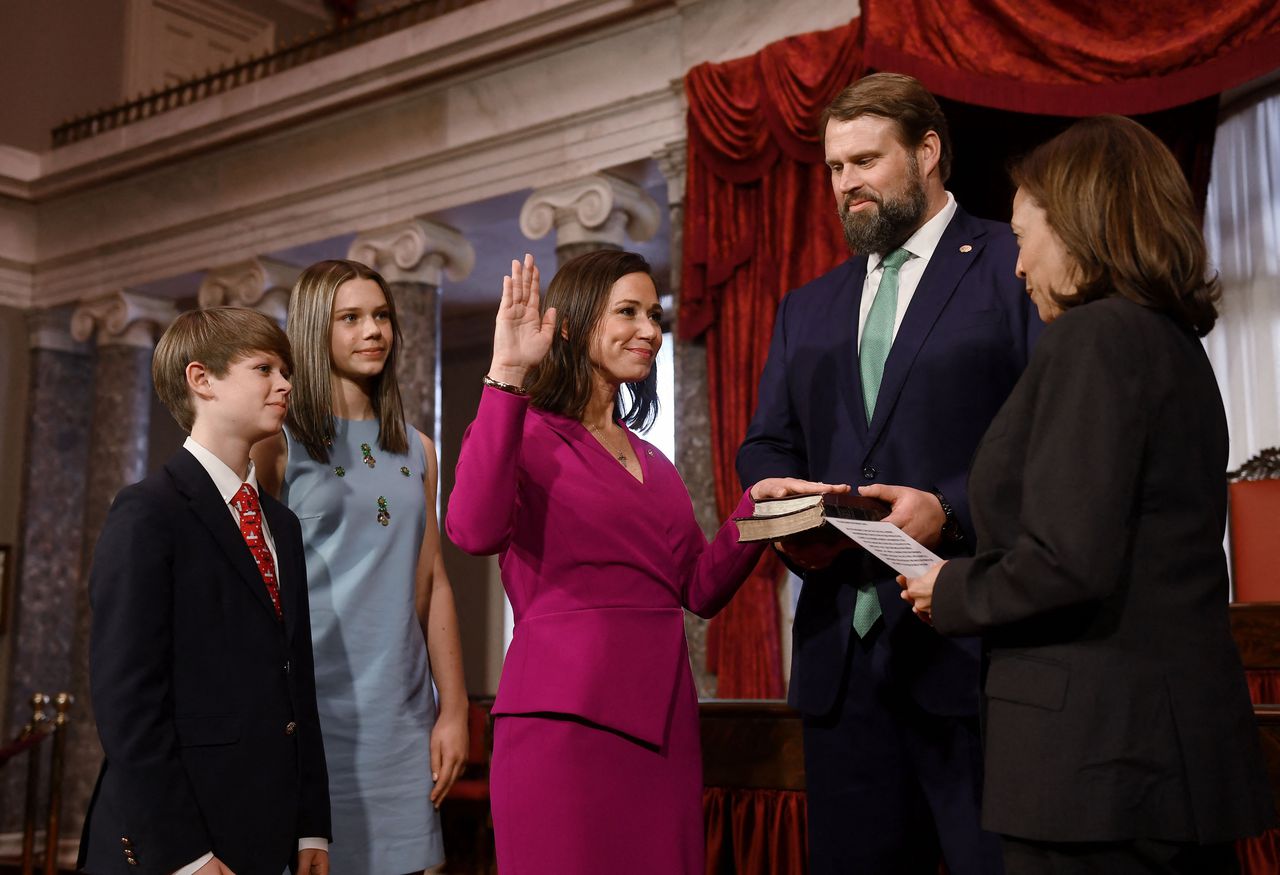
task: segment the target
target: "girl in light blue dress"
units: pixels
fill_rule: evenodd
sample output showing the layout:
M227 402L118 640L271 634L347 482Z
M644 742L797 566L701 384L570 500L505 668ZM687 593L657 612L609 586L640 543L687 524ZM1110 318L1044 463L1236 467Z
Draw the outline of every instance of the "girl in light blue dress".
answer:
M259 478L299 516L306 554L318 703L329 774L333 829L330 862L331 875L403 875L438 866L444 859L437 808L464 766L467 746L466 699L454 598L441 559L436 513L437 463L432 441L405 422L394 370L401 338L390 291L379 274L356 262L333 260L311 265L297 279L289 305L288 330L296 365L284 436L254 449Z

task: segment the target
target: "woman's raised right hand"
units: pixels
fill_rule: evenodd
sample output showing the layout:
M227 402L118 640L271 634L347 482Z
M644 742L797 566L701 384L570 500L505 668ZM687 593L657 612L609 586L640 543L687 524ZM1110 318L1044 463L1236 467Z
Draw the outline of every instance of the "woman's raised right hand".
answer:
M493 355L489 375L494 380L515 385L522 385L528 370L543 359L550 347L555 331L555 308L548 308L545 314L539 314L540 295L539 272L531 254L526 254L523 264L513 259L510 275L504 277L501 303L496 318Z

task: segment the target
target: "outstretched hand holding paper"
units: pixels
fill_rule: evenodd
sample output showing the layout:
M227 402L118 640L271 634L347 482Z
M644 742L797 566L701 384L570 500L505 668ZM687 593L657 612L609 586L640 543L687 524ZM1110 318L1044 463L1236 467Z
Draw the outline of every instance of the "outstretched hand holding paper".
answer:
M908 578L920 577L934 564L944 561L891 523L829 518L827 521L894 570Z
M904 586L903 598L911 603L913 612L923 620L931 624L930 612L933 583L936 578L936 570L931 575L929 570L939 568L944 561L892 523L842 519L828 519L830 523L873 555L899 573L898 583ZM910 583L921 584L921 591L913 595L907 588Z

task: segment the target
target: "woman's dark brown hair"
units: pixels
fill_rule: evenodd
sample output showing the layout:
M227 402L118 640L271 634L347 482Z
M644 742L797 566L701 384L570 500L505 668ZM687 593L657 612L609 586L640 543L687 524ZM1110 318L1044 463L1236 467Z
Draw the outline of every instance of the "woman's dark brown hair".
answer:
M1050 226L1059 237L1078 271L1076 292L1052 296L1064 309L1116 294L1167 315L1198 336L1205 336L1216 322L1220 288L1217 278L1208 276L1205 245L1189 186L1173 155L1157 137L1132 120L1114 115L1081 120L1019 161L1010 172L1014 183L1045 212Z
M325 260L307 267L295 282L288 306L287 331L296 359L286 423L290 431L316 461L328 463L330 446L334 433L330 351L334 303L339 286L352 279L374 281L384 294L393 331L392 345L381 372L374 380L370 395L375 416L379 422L378 444L385 451L401 454L407 452L409 446L402 403L395 374L402 338L393 297L385 280L375 271L361 263L348 260Z
M641 273L653 277L650 267L642 256L628 252L601 250L580 255L564 263L551 281L542 300L542 311L555 306L557 314L555 332L549 352L529 373L525 382L531 397L531 403L538 408L581 420L590 399L593 385L593 367L590 357L591 343L604 312L614 283L628 274ZM625 407L620 396L615 403L615 416L636 430L646 430L657 416L656 365L642 382L623 384L629 398Z

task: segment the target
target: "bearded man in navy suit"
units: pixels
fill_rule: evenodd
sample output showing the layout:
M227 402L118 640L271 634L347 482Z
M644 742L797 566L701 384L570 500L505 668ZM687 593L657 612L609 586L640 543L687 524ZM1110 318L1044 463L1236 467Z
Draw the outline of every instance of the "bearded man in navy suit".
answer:
M910 76L874 73L845 88L823 114L824 145L840 219L854 257L781 301L754 418L736 462L744 484L779 475L852 485L893 505L889 520L943 557L964 555L973 541L966 485L969 461L983 433L1021 374L1041 325L1016 273L1017 247L1009 227L968 216L945 188L952 158L946 120L933 97ZM979 827L982 771L978 718L980 656L977 639L945 639L912 612L889 568L839 535L784 539L776 548L804 582L794 622L790 702L803 713L811 872L937 873L941 857L952 875L990 875L1002 871L999 842Z

